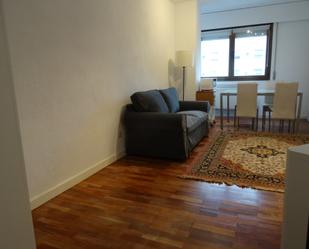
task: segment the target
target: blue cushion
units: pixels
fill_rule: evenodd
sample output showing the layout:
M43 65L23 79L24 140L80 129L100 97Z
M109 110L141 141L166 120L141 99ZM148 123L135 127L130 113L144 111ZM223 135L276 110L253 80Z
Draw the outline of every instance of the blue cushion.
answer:
M164 99L168 107L170 112L174 113L179 111L179 100L177 92L175 88L173 87L170 88L161 90L160 91L160 92Z
M149 91L142 92L138 92L134 93L131 97L131 100L133 104L135 110L141 112L153 112L168 113L169 111L168 107L159 91L157 90L151 90Z

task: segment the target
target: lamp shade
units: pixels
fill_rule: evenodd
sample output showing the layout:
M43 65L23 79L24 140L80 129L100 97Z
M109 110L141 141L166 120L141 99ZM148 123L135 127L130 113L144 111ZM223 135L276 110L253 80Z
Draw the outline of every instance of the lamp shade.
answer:
M213 89L214 85L213 84L214 80L213 79L209 79L203 78L205 79L201 79L199 86L200 86L200 90L208 90Z
M179 67L192 67L193 65L193 59L192 52L187 50L179 50L181 51L176 51L176 65Z

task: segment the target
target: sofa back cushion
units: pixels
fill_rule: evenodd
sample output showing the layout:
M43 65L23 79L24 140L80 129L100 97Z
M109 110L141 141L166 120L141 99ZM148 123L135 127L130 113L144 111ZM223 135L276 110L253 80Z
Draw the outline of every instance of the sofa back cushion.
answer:
M179 106L179 100L177 92L175 88L173 87L161 90L160 91L160 92L164 99L168 107L170 112L174 113L179 111L180 107Z
M142 92L138 92L134 93L131 97L131 100L133 104L135 110L141 112L153 112L168 113L169 111L168 107L159 91L157 90L151 90L149 91Z

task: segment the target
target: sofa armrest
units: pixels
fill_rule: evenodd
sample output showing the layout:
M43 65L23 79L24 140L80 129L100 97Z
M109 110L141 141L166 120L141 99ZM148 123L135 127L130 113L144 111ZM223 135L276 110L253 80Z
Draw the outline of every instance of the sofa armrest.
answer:
M207 112L208 114L209 108L209 102L207 101L181 101L179 102L180 106L180 111L198 110L200 111Z
M127 111L125 114L126 140L126 149L128 154L151 156L157 156L178 159L185 159L188 155L189 151L187 143L186 115L171 113L135 112Z

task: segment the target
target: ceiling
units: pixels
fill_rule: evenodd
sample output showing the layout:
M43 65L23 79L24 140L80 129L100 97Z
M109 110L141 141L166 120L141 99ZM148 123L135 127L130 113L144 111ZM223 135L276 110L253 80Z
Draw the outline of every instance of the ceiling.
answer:
M304 0L200 0L200 13L209 13L225 11L239 9L256 7L280 4L306 1Z

